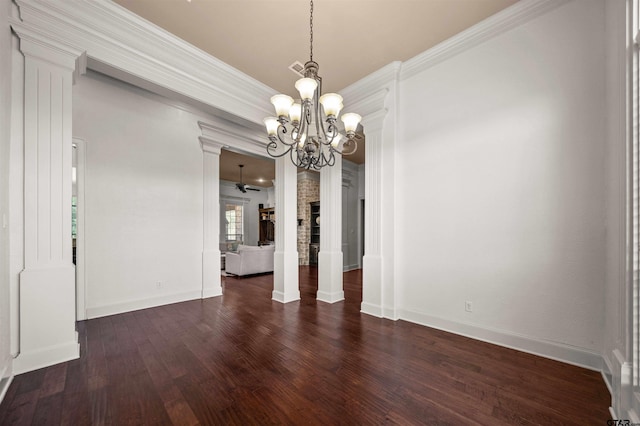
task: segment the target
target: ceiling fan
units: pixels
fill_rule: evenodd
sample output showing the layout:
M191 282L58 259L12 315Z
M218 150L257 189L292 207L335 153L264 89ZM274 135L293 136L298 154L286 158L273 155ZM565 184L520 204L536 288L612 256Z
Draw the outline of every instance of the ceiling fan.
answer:
M260 191L260 189L253 188L243 183L242 172L244 165L241 164L237 166L240 168L240 182L236 184L237 189L241 191L241 192L246 194L247 190L254 191Z

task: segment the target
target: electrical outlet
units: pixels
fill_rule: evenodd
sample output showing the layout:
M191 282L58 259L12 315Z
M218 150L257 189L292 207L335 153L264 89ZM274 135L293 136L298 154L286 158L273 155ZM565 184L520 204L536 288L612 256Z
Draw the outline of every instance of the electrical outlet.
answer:
M163 286L161 281L157 281L156 283L156 287L157 289L161 289L162 287Z
M473 303L470 301L465 301L465 311L468 312L472 312L473 310Z

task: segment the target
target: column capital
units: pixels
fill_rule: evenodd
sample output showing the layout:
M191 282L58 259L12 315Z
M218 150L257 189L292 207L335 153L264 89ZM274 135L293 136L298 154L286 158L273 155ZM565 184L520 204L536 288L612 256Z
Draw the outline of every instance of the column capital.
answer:
M382 132L384 125L384 121L387 115L388 110L384 107L383 109L376 111L365 116L363 116L361 123L365 131L365 135L369 135L375 132Z
M24 56L40 59L57 66L64 68L73 73L75 77L86 72L86 55L84 51L73 46L56 41L39 32L27 27L16 21L12 20L11 27L14 32L20 39L19 47Z
M202 133L202 137L214 143L218 144L222 147L231 146L256 155L267 156L264 140L265 138L263 134L256 131L255 129L247 127L223 119L219 119L212 123L200 121L198 123Z
M216 141L211 139L204 136L200 136L199 139L201 148L204 152L213 154L220 155L222 148L226 146L225 144Z

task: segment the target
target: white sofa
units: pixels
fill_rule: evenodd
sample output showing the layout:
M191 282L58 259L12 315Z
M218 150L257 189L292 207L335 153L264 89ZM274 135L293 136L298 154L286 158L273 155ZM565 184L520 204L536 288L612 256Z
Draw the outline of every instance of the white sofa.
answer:
M251 246L239 245L237 252L226 252L226 264L225 273L241 276L262 273L273 272L274 268L274 257L275 245L255 246Z

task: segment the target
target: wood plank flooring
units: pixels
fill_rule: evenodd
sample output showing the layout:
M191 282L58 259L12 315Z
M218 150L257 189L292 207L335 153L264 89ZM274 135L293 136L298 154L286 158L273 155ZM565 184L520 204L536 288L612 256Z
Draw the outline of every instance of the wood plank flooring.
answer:
M379 319L358 313L361 299L361 270L345 273L345 301L331 305L316 301L316 268L301 267L301 301L284 305L270 300L273 274L246 278L225 277L223 297L186 302L80 322L81 359L16 376L0 408L0 425L235 425L301 424L316 425L439 424L606 425L611 398L599 373L405 322Z

